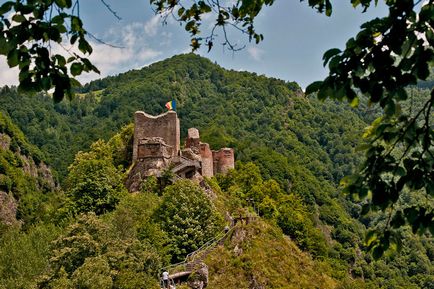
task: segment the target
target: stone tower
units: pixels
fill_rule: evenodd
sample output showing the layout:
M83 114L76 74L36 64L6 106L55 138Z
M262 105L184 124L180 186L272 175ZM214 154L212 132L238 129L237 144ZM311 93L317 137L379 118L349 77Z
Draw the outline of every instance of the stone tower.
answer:
M155 116L150 115L142 111L137 111L135 114L134 140L133 145L133 162L137 162L139 159L143 158L143 154L148 151L147 145L150 139L160 138L165 143L167 152L172 157L177 156L180 150L180 124L176 111L171 111Z
M213 161L213 165L214 175L218 174L219 173L223 174L227 173L229 169L234 169L234 162L235 164L234 155L234 149L232 148L221 148L220 150L216 151L212 151Z
M195 180L200 183L204 183L203 177L211 177L217 174L224 174L230 169L234 168L234 150L231 148L223 148L217 151L211 150L208 143L201 143L199 130L195 128L188 129L188 134L185 142L185 146L181 151L180 142L180 122L175 111L171 111L155 116L150 115L142 111L137 111L134 116L135 120L132 161L133 165L130 169L128 177L125 184L130 192L139 191L143 180L150 176L156 176L161 182L162 172L170 167L171 172L178 178L187 178Z

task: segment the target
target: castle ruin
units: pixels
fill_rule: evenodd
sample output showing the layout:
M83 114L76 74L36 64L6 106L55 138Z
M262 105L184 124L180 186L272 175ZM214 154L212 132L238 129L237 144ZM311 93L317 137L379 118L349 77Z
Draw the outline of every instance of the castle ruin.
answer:
M209 144L201 142L199 131L195 128L189 128L185 144L183 149L181 149L180 142L180 122L175 111L171 111L155 116L150 115L142 111L137 111L134 118L135 122L133 146L133 166L130 171L127 186L130 191L138 191L141 183L145 179L150 176L161 177L163 172L168 169L176 176L182 178L196 179L200 180L203 177L211 177L219 173L224 174L230 169L234 168L234 150L231 148L223 148L217 151L211 150Z

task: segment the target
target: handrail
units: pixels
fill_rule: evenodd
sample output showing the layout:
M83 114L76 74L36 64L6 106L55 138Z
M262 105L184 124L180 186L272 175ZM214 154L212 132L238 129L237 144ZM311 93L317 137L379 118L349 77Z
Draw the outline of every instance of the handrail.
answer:
M222 234L217 235L216 237L211 240L207 242L198 249L195 251L191 253L186 256L186 260L190 259L188 258L193 259L190 261L193 261L195 256L204 251L208 250L208 249L213 247L217 244L224 238L226 237L231 230L232 228L226 232L222 235Z
M235 226L232 226L226 233L225 230L221 231L217 236L211 239L204 244L199 248L196 250L188 254L184 260L180 262L166 266L161 268L161 270L166 270L190 263L195 259L194 257L199 253L209 249L217 244L222 240L233 230Z

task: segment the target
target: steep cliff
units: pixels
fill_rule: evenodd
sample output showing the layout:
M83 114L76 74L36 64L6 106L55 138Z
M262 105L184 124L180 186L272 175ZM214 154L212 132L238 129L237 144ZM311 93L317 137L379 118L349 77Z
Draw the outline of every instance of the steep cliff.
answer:
M32 223L40 218L41 210L44 210L44 202L49 194L55 190L56 184L50 169L43 161L43 154L35 147L28 142L23 134L18 127L13 124L9 117L0 112L0 223L4 225L10 225L22 223Z

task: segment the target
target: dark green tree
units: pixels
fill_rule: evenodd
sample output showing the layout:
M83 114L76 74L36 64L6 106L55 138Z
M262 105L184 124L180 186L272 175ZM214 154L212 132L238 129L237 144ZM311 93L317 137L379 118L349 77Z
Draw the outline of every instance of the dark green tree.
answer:
M161 265L161 259L153 247L148 242L141 242L133 237L120 239L116 233L117 229L99 219L94 213L85 215L83 214L78 217L76 222L68 226L64 231L51 245L50 269L39 281L38 288L155 288L156 282L155 277Z
M69 168L69 174L66 181L67 189L67 194L72 201L73 213L94 212L99 215L113 210L121 198L126 192L122 182L122 175L118 169L114 166L112 156L111 147L103 141L98 141L91 145L91 151L87 152L79 152L76 156L74 162Z
M222 224L222 219L202 189L192 182L188 180L180 180L165 189L163 196L163 200L160 207L156 212L155 216L161 223L162 229L167 232L170 242L170 249L173 261L177 261L182 260L187 254L196 250L206 242L215 236Z

